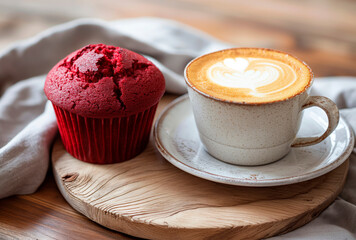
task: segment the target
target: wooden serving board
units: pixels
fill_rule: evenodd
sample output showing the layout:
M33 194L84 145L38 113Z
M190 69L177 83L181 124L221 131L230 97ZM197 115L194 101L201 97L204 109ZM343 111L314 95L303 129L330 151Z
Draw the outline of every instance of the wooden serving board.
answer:
M339 167L328 174L306 182L285 186L262 188L240 187L221 184L198 178L178 169L166 161L155 148L152 140L144 152L137 157L124 163L105 165L97 165L83 162L74 158L66 152L60 140L58 138L54 145L52 156L53 170L56 182L62 194L71 206L92 220L106 227L138 237L154 239L258 239L288 232L301 226L315 218L331 203L341 191L346 178L348 167L348 160ZM160 106L160 110L169 101L166 97L164 103Z

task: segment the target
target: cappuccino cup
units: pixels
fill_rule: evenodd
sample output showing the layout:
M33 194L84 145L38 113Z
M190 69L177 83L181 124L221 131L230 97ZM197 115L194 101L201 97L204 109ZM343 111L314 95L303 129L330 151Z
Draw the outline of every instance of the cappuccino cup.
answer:
M339 119L339 111L335 104L330 99L320 96L309 96L310 90L314 79L312 70L306 63L289 54L275 50L259 48L232 48L211 53L201 56L193 60L186 66L184 74L196 124L202 144L208 153L219 160L233 164L242 165L258 165L267 164L278 160L285 156L292 147L301 147L316 144L324 140L337 126ZM325 111L328 118L328 127L322 135L317 137L310 137L296 138L301 122L303 110L313 106L318 107Z

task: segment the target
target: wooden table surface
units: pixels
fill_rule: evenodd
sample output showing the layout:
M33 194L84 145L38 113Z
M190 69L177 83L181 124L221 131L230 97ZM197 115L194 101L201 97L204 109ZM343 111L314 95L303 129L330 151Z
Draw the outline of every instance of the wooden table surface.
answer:
M356 2L347 0L303 0L295 1L273 0L268 1L262 0L249 1L241 0L137 0L124 1L104 0L99 1L69 0L56 1L36 0L29 1L23 0L0 0L0 51L15 41L30 37L51 26L82 17L94 17L109 20L131 17L150 16L167 18L176 20L206 32L221 40L232 43L238 46L263 47L273 48L289 52L306 61L312 68L316 76L356 76ZM16 196L0 200L0 239L26 238L35 239L132 239L132 237L106 229L82 216L70 207L65 201L59 192L54 182L52 174L50 170L45 181L36 193L30 195ZM167 101L175 97L169 96Z

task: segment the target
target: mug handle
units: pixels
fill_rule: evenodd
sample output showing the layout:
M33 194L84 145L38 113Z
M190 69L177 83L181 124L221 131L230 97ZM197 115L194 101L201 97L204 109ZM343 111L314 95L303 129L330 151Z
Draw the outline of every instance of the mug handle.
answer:
M322 135L318 137L314 137L296 138L292 144L291 146L294 147L301 147L313 145L321 142L333 132L337 126L339 121L339 111L335 103L328 98L321 96L310 96L307 101L302 107L301 111L310 107L315 106L321 108L326 114L328 118L328 126L326 130Z

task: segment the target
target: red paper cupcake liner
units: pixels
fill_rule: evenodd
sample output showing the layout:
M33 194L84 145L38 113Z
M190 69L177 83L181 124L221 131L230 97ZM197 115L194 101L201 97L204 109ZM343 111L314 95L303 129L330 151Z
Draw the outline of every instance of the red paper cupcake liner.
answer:
M71 113L53 104L62 141L66 150L73 156L78 159L86 162L102 164L115 163L126 161L136 156L144 150L148 143L152 125L157 106L157 104L146 110L137 114L131 115L127 117L113 118L89 118Z

